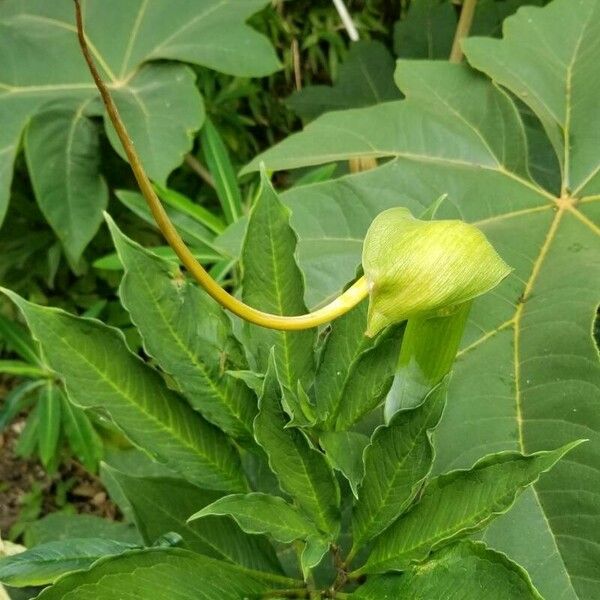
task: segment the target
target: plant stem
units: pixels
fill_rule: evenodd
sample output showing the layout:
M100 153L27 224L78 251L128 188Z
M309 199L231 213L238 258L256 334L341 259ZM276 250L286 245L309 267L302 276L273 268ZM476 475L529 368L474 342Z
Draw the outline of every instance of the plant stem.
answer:
M345 292L325 307L312 313L289 317L265 313L246 305L223 289L210 275L196 259L178 233L157 196L111 95L96 67L85 37L80 0L75 0L78 39L83 55L106 108L107 113L123 146L140 189L159 228L166 240L189 272L211 297L228 310L249 322L268 328L288 331L309 329L326 323L346 313L363 300L369 294L368 285L365 279L361 278Z
M453 43L449 60L452 63L460 63L463 58L461 43L464 38L468 36L473 20L477 4L477 0L464 0L461 11Z
M191 169L195 173L206 183L212 187L215 188L215 183L213 178L209 171L203 166L197 158L190 154L185 156L185 162Z

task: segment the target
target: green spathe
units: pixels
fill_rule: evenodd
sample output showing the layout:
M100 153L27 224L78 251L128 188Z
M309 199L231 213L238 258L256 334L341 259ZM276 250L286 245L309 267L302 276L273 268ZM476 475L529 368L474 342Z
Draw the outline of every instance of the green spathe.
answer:
M474 226L457 220L425 221L415 219L407 208L393 208L380 213L370 226L365 239L362 258L364 271L370 287L370 300L367 335L373 336L388 325L419 315L433 315L477 297L493 288L508 275L510 269L494 249L482 232Z

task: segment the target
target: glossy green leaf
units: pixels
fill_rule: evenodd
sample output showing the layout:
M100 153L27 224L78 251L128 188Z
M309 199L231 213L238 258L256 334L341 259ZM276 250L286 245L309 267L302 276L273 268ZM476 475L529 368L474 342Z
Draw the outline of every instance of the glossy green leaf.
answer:
M43 465L48 468L55 459L58 451L58 446L61 426L61 392L54 382L49 382L41 388L38 397L40 426L39 429L39 454Z
M235 171L228 154L227 148L218 131L210 119L206 119L200 135L202 149L215 183L215 188L227 223L235 223L243 214L242 198Z
M133 526L123 522L110 521L107 519L91 515L60 513L52 513L27 525L24 536L24 542L27 547L31 547L62 540L68 540L74 538L92 538L137 544L141 544L141 538Z
M189 518L190 522L210 516L231 516L245 532L252 534L268 534L278 541L284 543L289 543L300 539L304 540L312 536L319 536L315 526L310 520L295 507L287 502L282 498L261 493L229 495L219 499L198 511Z
M246 19L266 5L265 0L200 0L191 4L186 0L135 0L125 4L119 0L88 0L84 5L85 25L92 52L102 74L112 88L144 162L152 178L164 180L169 170L181 162L183 154L191 149L191 132L201 127L202 120L201 101L191 73L186 67L174 64L154 64L147 61L166 60L189 62L240 76L263 76L278 69L278 61L268 40L246 25ZM74 6L68 2L48 2L44 0L7 0L0 5L0 54L3 58L0 73L0 150L3 159L0 174L0 222L6 210L14 160L24 127L47 103L60 100L65 109L73 111L98 96L80 53L75 34ZM78 219L79 230L71 228L69 233L73 251L77 251L100 223L101 200L88 195L87 214L93 214L93 221ZM49 164L36 163L43 171L32 172L34 181L39 180ZM70 216L81 215L86 208L82 200L76 198L78 210ZM76 132L88 135L88 126L79 121ZM73 147L82 148L83 142L73 136ZM92 181L96 170L94 166L86 178ZM62 229L65 224L55 220L55 226ZM57 214L59 206L52 206L52 214Z
M345 60L340 67L334 86L312 85L295 92L286 100L286 104L297 114L305 120L311 120L323 113L335 110L373 105L382 102L399 99L400 93L393 81L394 61L386 47L378 41L369 40L353 43Z
M125 267L125 274L119 290L121 300L141 334L146 350L175 381L191 405L209 420L230 434L238 437L251 436L253 419L256 413L256 398L243 382L228 375L226 369L243 369L246 365L242 349L232 333L230 320L219 305L180 272L173 264L157 257L125 236L109 217L108 222L118 253Z
M270 467L277 476L282 490L289 494L303 511L313 520L319 530L334 539L339 529L339 512L340 492L333 473L324 456L310 446L303 433L298 428L286 428L287 419L281 405L282 393L272 356L265 380L263 390L259 403L259 412L254 422L255 438L265 451L268 457Z
M333 468L339 471L345 476L349 483L355 497L358 497L358 488L364 476L364 472L363 453L370 440L366 435L357 432L347 431L325 431L319 437L319 442Z
M428 395L420 406L396 413L389 423L376 429L371 441L364 454L364 468L365 476L360 487L358 500L355 504L352 519L353 543L357 550L378 535L407 510L421 488L432 467L434 455L431 433L440 420L445 405L446 385L442 383Z
M373 573L404 569L412 562L424 559L431 551L460 537L479 530L497 515L508 510L522 490L537 480L541 473L548 470L579 443L575 442L557 450L532 454L527 456L512 452L499 453L485 457L479 461L469 470L455 471L435 478L426 486L420 499L414 508L394 522L377 540L366 564L360 571Z
M169 390L158 375L127 349L121 333L95 320L76 317L58 309L46 308L27 302L15 294L5 290L6 294L15 302L23 313L34 336L41 344L48 363L64 380L68 396L77 406L104 409L134 443L190 480L209 488L236 491L245 488L238 455L222 433L191 410L176 394Z
M217 501L222 496L218 492L203 490L183 480L165 477L135 477L127 475L115 469L107 468L132 508L134 520L146 544L151 544L162 535L173 531L182 537L182 547L209 556L225 560L258 570L281 572L274 550L263 536L247 536L233 523L227 519L216 517L209 517L203 520L188 522L189 517L200 508Z
M297 587L298 582L279 576L249 570L181 549L168 549L159 548L130 552L122 556L101 560L94 564L89 570L75 573L61 579L39 595L39 600L113 600L119 597L152 598L158 600L172 599L175 592L180 600L239 600L244 597L260 596L273 590Z
M46 108L32 118L27 127L25 138L25 153L33 187L39 206L61 242L71 265L77 265L83 251L95 234L102 221L102 212L108 204L108 188L100 172L100 146L98 126L88 118L90 98L71 108Z
M132 544L103 539L85 538L70 538L69 540L48 542L16 555L0 559L0 582L13 587L37 586L53 583L60 575L87 568L98 559L119 554L137 547Z
M406 206L416 215L442 194L448 195L436 218L461 218L480 227L513 272L496 290L474 302L450 385L448 408L436 432L437 471L470 466L480 455L509 449L527 452L558 446L578 438L591 439L533 487L526 510L507 516L489 543L519 560L548 600L594 599L598 582L600 514L596 499L600 491L600 415L596 409L600 396L600 369L597 350L591 335L600 294L598 256L599 196L581 188L574 202L560 200L554 187L545 189L527 174L527 165L549 169L557 180L562 176L542 145L527 146L521 118L511 100L483 76L463 67L440 63L400 61L396 78L407 97L404 102L322 117L300 134L308 143L319 120L333 126L317 134L318 143L302 155L288 146L286 160L295 164L326 162L365 152L364 140L392 160L372 171L288 192L282 198L292 210L292 224L298 234L298 258L307 278L307 303L312 307L333 296L354 276L366 230L377 213L394 206ZM545 72L551 78L564 76L564 68L552 68L547 44L535 44L532 35L555 34L556 26L539 17L549 10L558 21L570 24L587 15L567 1L539 9L522 9L505 24L510 31L530 25L519 65L535 60L533 83ZM597 23L593 18L586 27L569 25L553 42L564 53L583 32L587 51L573 56L573 82L595 80L592 74L581 75L596 64L597 47L588 41L590 29ZM582 84L574 85L569 100L576 112L585 105L590 122L597 123L597 111ZM565 82L553 84L551 97L539 90L541 101L567 103ZM523 545L520 537L523 530L540 543ZM268 168L279 168L272 153L273 161L263 156ZM356 131L361 137L345 138L347 130ZM570 152L577 144L577 138L569 137ZM493 56L499 57L502 51L494 45ZM541 69L538 57L549 61Z
M529 577L523 569L504 555L488 549L482 543L462 542L433 554L426 563L412 568L402 575L393 574L370 578L367 583L350 596L356 600L377 600L401 598L407 600L437 599L454 600L542 600L541 596L533 586Z
M252 209L242 255L243 273L243 301L249 305L266 312L289 316L306 313L306 308L302 299L304 287L303 278L295 260L296 237L289 224L289 213L279 200L267 177L263 173L260 193ZM259 370L265 371L272 347L274 347L277 370L282 383L291 391L296 392L298 381L307 382L313 371L313 348L315 341L314 330L290 332L273 330L247 325L248 344L255 356Z

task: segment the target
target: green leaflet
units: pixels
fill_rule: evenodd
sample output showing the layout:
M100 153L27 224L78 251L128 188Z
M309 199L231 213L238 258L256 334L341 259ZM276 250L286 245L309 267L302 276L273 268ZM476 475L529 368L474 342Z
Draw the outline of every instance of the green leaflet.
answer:
M49 542L38 546L16 555L0 559L0 582L13 587L37 586L52 583L59 577L67 573L87 568L98 559L119 554L137 547L133 544L103 539L89 538L71 538L67 540Z
M356 600L379 600L401 598L405 600L439 599L448 600L525 600L543 600L533 586L526 572L519 566L504 555L486 548L483 544L464 541L435 553L426 563L412 568L402 575L385 575L371 578L350 597Z
M420 489L432 466L434 454L430 431L437 426L444 408L447 386L443 382L432 391L418 407L396 413L388 424L377 428L364 455L364 468L365 474L353 512L352 523L354 548L358 550L383 531L408 508Z
M141 334L147 352L156 359L161 368L173 378L190 404L211 422L235 437L249 437L252 433L252 421L256 413L256 398L243 382L228 375L226 369L244 369L246 365L242 349L232 333L230 320L222 308L202 290L188 280L170 263L157 257L128 238L120 231L111 219L107 217L116 248L125 268L125 274L120 287L121 300Z
M243 276L243 302L266 312L289 316L303 314L307 311L303 301L304 286L303 278L294 258L296 237L289 224L289 212L281 203L267 178L263 172L260 192L251 213L242 254ZM296 392L298 381L309 381L313 372L313 348L315 341L315 330L291 332L271 330L246 324L248 346L253 351L259 370L266 370L271 348L275 346L275 357L278 373L282 383L292 392Z
M282 489L292 497L298 505L314 522L319 530L334 540L339 529L339 512L340 492L333 473L322 454L311 448L303 433L298 428L286 428L287 418L281 406L282 391L278 380L273 356L266 375L262 394L259 403L259 412L254 422L255 438L268 455L270 467L277 476Z
M34 191L39 206L61 242L71 265L76 266L84 249L94 236L102 221L102 212L108 204L108 187L100 172L100 146L98 126L87 117L91 100L87 99L80 102L77 106L48 108L34 116L28 124L24 141L25 153Z
M98 561L89 570L69 575L43 591L39 596L40 600L113 600L117 597L129 595L138 598L151 598L155 600L169 600L173 598L173 590L177 590L177 596L183 600L238 600L243 597L258 596L275 589L283 589L297 586L298 582L283 577L249 570L181 549L169 549L157 548L130 552L122 556Z
M271 545L263 536L247 536L230 520L217 517L211 517L193 522L188 521L189 517L200 508L216 502L222 495L218 492L203 490L183 480L166 477L132 477L108 466L107 470L114 479L132 508L134 520L140 533L146 544L151 544L162 535L173 531L182 537L182 547L201 554L224 560L257 570L281 572L281 568Z
M181 65L149 62L162 59L187 62L242 76L263 76L278 69L278 61L268 40L245 24L246 19L266 5L265 0L201 0L192 4L182 1L153 0L124 3L119 0L88 0L85 7L86 31L102 74L111 85L144 163L155 180L164 181L170 170L181 162L181 156L192 147L191 132L200 128L203 116L202 102L189 69ZM0 146L4 155L0 172L0 222L6 213L14 159L26 124L49 102L60 101L65 110L75 114L98 95L82 60L74 33L73 4L40 0L5 0L0 7L0 53L4 58L0 72ZM59 155L85 158L86 169L76 164L77 183L85 181L79 195L73 194L75 181L64 169L56 171L54 197L64 196L52 206L47 192L52 182L46 177L49 164L36 160L30 166L33 182L45 181L44 187L36 184L36 194L48 209L53 226L69 236L63 240L72 258L78 255L101 222L101 212L106 196L99 186L95 152L87 158L80 151L85 147L92 150L89 124L74 116L69 144L63 144ZM102 192L100 196L91 195L94 184ZM61 211L69 218L61 222L58 216ZM68 193L73 202L63 206ZM43 61L32 58L44 56ZM64 130L58 133L64 139ZM51 126L48 122L45 135Z
M187 522L211 516L231 516L245 532L252 534L268 534L278 541L284 543L290 543L299 539L305 540L310 537L317 537L318 533L313 523L295 507L287 502L282 498L261 493L253 493L249 494L236 494L223 497L206 506L191 516Z
M537 480L540 474L548 470L562 457L581 442L575 442L557 450L538 453L526 456L512 452L501 453L484 457L469 470L451 472L432 480L426 487L421 498L412 510L402 516L376 540L373 550L361 572L377 573L404 569L412 562L424 559L433 550L459 537L479 530L497 515L509 509L520 492L526 487Z
M134 443L190 480L209 488L235 491L245 488L238 455L223 434L186 406L177 395L168 389L158 374L129 352L121 333L95 320L76 317L57 309L46 308L29 303L12 292L4 291L22 311L34 336L40 343L50 367L62 376L69 398L79 406L88 408L102 407Z
M30 335L23 326L14 321L8 319L0 314L0 336L9 346L13 350L23 359L27 362L41 367L42 363L39 357L38 351Z

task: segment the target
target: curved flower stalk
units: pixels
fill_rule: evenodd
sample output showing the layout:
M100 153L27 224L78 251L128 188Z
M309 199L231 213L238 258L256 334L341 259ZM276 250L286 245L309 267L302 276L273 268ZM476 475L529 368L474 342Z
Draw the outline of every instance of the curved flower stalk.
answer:
M297 316L283 316L263 312L247 305L224 290L195 258L173 225L154 190L112 97L97 69L87 43L79 0L75 0L77 31L82 52L102 99L109 117L122 144L140 189L162 234L188 271L209 295L225 308L246 321L268 328L289 331L313 328L327 323L349 311L369 295L370 299L368 335L374 335L386 326L415 315L432 312L464 302L493 288L509 271L481 232L472 226L458 221L419 222L405 209L392 209L377 217L368 232L363 253L364 276L328 305L314 312Z

